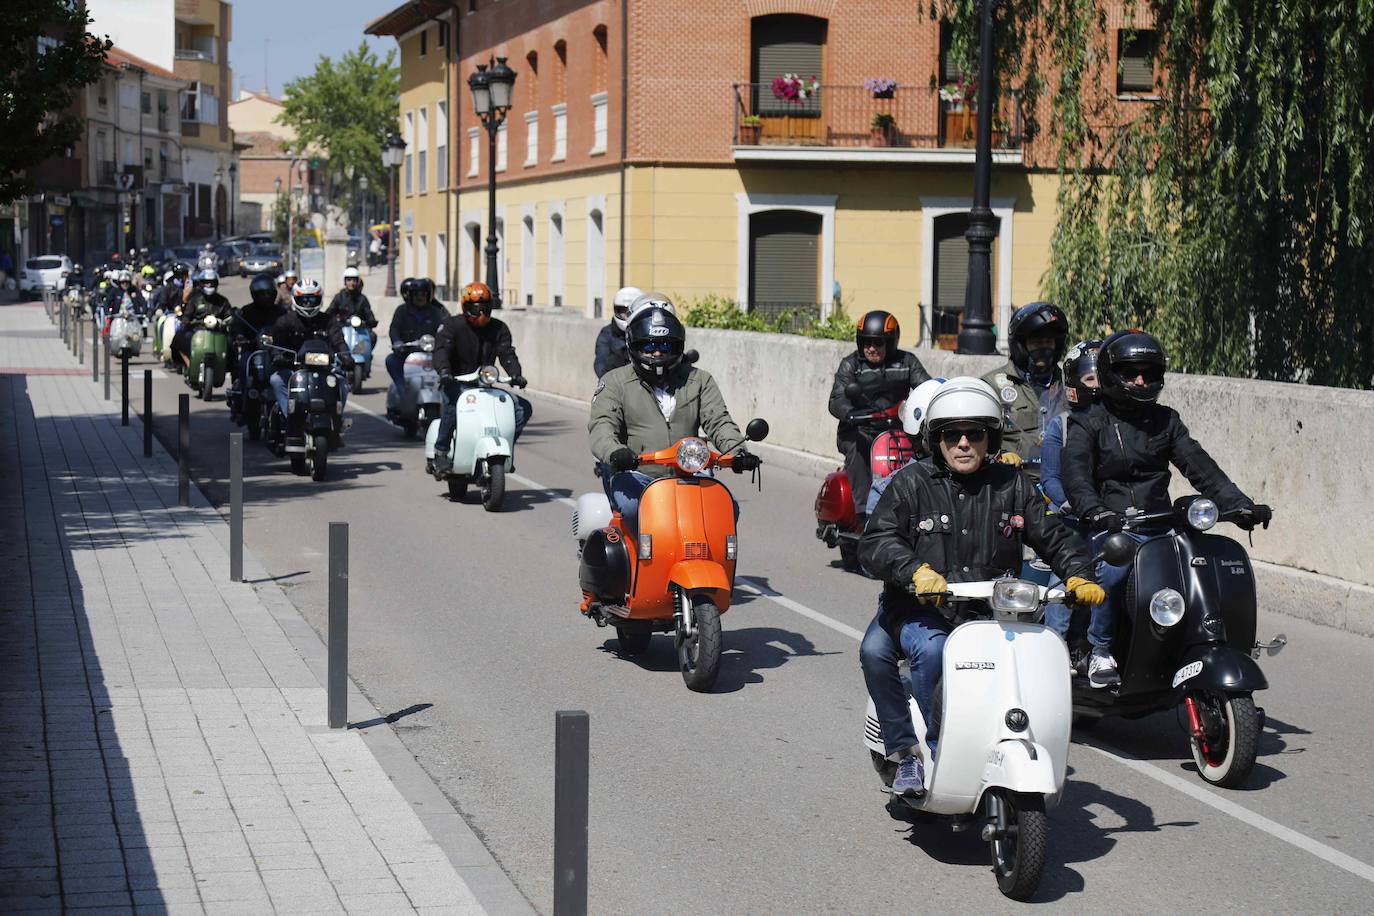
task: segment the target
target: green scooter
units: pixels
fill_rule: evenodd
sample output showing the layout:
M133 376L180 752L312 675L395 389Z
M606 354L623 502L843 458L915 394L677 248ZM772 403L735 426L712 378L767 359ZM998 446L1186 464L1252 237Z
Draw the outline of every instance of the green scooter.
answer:
M187 383L203 401L210 401L215 389L225 382L228 347L228 336L225 322L212 315L205 317L192 333L190 349L190 361L186 374Z

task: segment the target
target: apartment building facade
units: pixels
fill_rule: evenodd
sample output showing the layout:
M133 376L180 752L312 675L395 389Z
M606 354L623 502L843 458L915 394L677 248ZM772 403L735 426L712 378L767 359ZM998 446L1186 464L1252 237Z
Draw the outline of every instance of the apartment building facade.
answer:
M232 130L229 125L227 107L232 87L232 72L229 65L228 47L232 36L232 5L224 0L174 0L174 71L186 84L179 111L183 141L183 179L189 190L183 218L184 234L188 241L228 235L232 223L230 198L235 192L237 168Z
M852 316L870 308L889 308L903 323L905 345L953 346L962 311L967 268L966 214L971 205L977 97L950 63L948 31L914 5L886 0L653 0L467 1L453 20L457 51L447 79L451 132L448 276L454 284L483 276L489 168L499 182L496 223L505 303L602 315L618 285L654 288L687 301L718 294L760 313L824 316L839 304ZM1015 306L1037 298L1048 259L1058 185L1050 149L1025 141L1017 86L1001 91L994 115L993 208L999 228L993 256L994 319L1001 329ZM517 74L513 103L493 161L467 95L466 76L493 57L504 57ZM1115 88L1123 104L1149 92L1149 43L1123 21L1112 67L1127 78ZM433 19L416 19L401 44L403 74L418 52L419 39L454 11L446 5Z

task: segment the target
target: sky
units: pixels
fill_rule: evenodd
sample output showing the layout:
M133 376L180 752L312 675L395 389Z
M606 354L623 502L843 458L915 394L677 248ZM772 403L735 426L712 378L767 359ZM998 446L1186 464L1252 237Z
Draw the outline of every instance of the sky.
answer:
M321 54L335 59L365 39L379 58L396 47L395 39L364 36L363 30L368 22L400 5L400 0L232 0L233 30L229 48L230 64L234 75L233 98L237 98L240 87L259 92L265 85L270 95L280 99L285 82L312 73Z

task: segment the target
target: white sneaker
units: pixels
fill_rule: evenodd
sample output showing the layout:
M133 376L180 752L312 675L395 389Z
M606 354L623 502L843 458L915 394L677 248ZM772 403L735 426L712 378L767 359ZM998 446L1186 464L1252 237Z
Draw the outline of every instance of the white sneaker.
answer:
M1094 647L1088 659L1088 677L1090 685L1095 688L1101 688L1109 686L1118 685L1120 681L1116 662L1109 650L1103 647Z

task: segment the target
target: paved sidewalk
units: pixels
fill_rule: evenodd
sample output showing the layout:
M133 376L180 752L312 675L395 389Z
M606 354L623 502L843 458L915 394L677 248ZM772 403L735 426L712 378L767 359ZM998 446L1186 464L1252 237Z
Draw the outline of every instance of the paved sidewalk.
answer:
M0 832L0 913L96 908L129 913L483 913L470 889L375 758L360 732L325 728L325 691L262 596L250 585L228 583L222 520L206 505L176 509L175 463L156 445L154 459L142 459L140 425L120 428L117 408L65 350L38 304L0 306Z

